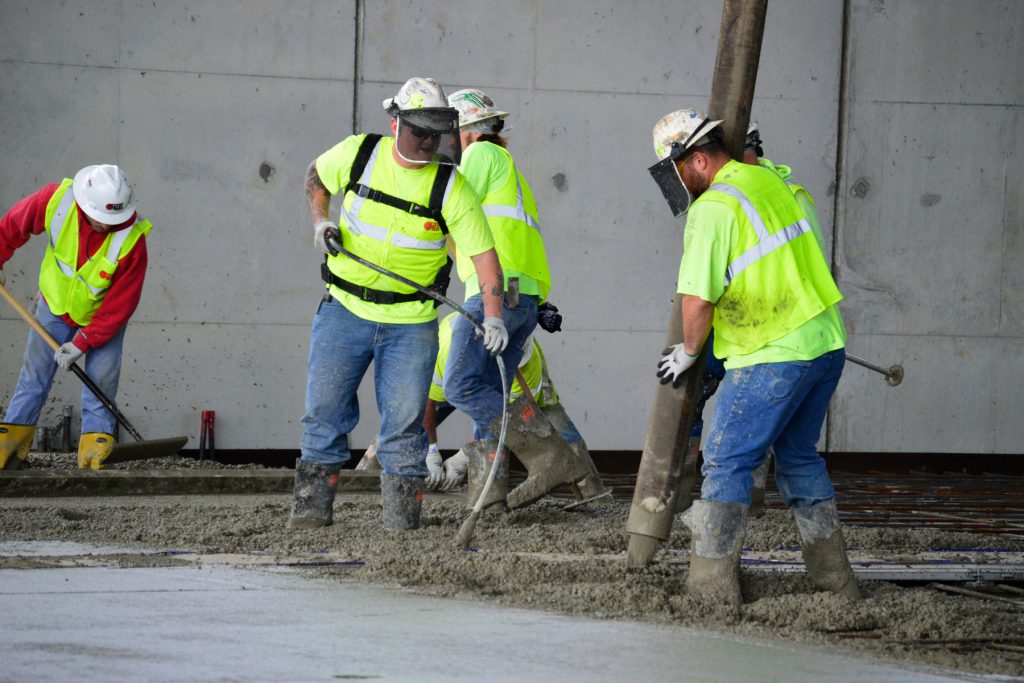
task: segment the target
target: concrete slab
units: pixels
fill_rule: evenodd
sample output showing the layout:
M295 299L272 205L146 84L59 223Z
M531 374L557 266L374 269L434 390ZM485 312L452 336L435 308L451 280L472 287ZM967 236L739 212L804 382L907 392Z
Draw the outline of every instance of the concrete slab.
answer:
M960 680L943 674L901 669L816 648L723 636L689 629L587 619L414 595L403 591L310 578L287 571L247 570L228 567L185 568L0 570L0 605L5 635L0 644L5 679L41 681L255 681L276 680L307 681L384 679L404 681L537 680L619 681L639 677L655 680L750 681L868 681L908 683Z

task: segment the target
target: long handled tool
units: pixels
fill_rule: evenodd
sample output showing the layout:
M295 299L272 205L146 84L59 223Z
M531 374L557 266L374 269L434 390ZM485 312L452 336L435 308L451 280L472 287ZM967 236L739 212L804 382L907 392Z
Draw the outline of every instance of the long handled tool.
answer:
M135 439L135 443L117 444L104 462L106 464L171 455L178 453L188 440L186 436L146 441L115 405L75 362L69 367L83 383L111 413L122 427ZM0 284L0 293L30 327L56 352L61 347L40 323L14 297L4 285Z
M846 359L854 363L879 373L885 376L886 382L889 386L897 386L903 381L904 375L903 365L895 364L886 369L860 358L846 353Z

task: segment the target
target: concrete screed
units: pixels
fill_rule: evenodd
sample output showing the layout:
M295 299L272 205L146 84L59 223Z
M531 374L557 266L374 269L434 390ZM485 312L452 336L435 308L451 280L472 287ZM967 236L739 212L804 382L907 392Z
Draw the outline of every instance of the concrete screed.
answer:
M829 661L820 651L778 657L778 680L829 680L823 670L843 673L837 680L875 680L863 657L957 670L961 676L1024 677L1021 655L1012 651L926 647L910 642L922 639L1004 639L1024 633L1024 610L1019 606L952 595L923 587L903 587L881 582L861 583L866 599L857 603L815 591L803 574L769 574L741 571L745 604L737 611L700 603L684 594L685 567L674 560L688 544L688 530L676 523L667 548L650 568L629 572L624 565L626 503L609 502L567 512L552 498L511 514L486 514L476 528L475 552L456 552L453 541L466 513L462 495L427 496L420 530L392 535L380 530L380 497L369 494L341 494L335 504L333 527L300 533L287 528L290 499L288 495L0 499L0 542L58 541L129 546L130 551L99 549L90 561L53 558L74 553L50 549L44 559L5 544L0 561L4 586L28 586L44 568L60 580L103 583L105 607L90 611L111 620L109 610L116 602L118 621L160 625L163 611L181 608L181 599L153 593L146 607L116 596L125 585L194 580L259 585L264 591L287 591L279 609L268 603L252 612L256 622L247 626L241 616L215 619L217 630L205 631L201 606L194 618L195 640L218 639L219 629L272 627L275 641L266 646L283 658L296 653L305 634L321 618L303 617L297 603L309 600L338 640L335 659L350 656L354 635L371 628L381 657L422 663L414 653L434 647L434 658L457 657L459 672L494 664L495 680L513 654L534 669L535 679L572 675L581 662L555 654L552 661L566 664L560 671L545 666L537 642L562 643L556 654L578 642L577 632L591 634L590 659L606 663L585 676L594 680L622 679L618 663L644 661L669 673L692 672L701 680L739 680L738 668L702 678L694 668L722 644L723 661L736 666L749 653L749 680L776 679L761 647L779 653L795 646L827 646L833 654L858 655L815 670L797 667L795 661ZM882 558L908 558L933 548L997 548L1024 551L1022 540L936 531L849 527L848 545ZM765 552L799 545L790 513L771 509L764 518L750 522L743 546ZM10 587L5 592L4 620L22 620L42 610L62 630L64 642L80 643L91 626L64 621L41 602L34 605ZM329 564L301 569L306 579L212 565L281 561L329 552ZM382 621L359 610L341 616L317 606L321 602L395 605L374 613L392 615ZM431 618L413 617L408 628L410 655L391 656L392 636L378 635L410 620L409 614L431 614ZM695 645L693 632L646 630L651 624L710 629L727 640ZM508 611L493 604L609 620L644 622L649 626ZM153 553L166 548L205 554L236 554L232 560ZM433 602L423 596L480 600L492 606ZM109 659L132 655L116 635ZM909 673L891 670L877 680L920 680ZM332 668L335 674L381 674L361 667ZM775 645L749 641L735 646L733 638L775 639ZM40 594L65 604L51 583ZM489 632L496 636L470 648L466 643ZM412 593L378 592L381 587L411 589ZM132 572L158 572L175 571L145 579ZM104 562L118 568L73 567ZM529 630L551 631L538 642ZM223 604L234 604L242 593L232 592ZM673 649L695 653L676 659ZM194 621L186 610L179 619Z

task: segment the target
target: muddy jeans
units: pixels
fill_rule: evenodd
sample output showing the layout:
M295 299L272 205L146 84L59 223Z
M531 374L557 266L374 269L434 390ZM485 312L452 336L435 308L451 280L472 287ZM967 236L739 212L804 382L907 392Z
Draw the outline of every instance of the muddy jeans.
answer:
M15 391L3 420L7 423L36 425L58 369L54 359L54 352L35 331L30 331L25 350L23 364ZM114 401L118 386L125 329L123 328L101 347L89 350L78 364L108 398ZM87 388L82 386L82 433L115 433L116 419L97 397ZM71 341L79 329L68 326L61 317L53 314L40 296L34 316L59 345Z
M751 499L752 471L762 463L768 447L773 447L776 455L776 481L782 497L788 507L803 508L834 498L834 491L824 463L816 448L829 401L839 381L845 362L845 350L841 349L824 354L814 360L762 364L729 370L721 384L708 438L704 451L702 497L709 500L750 504Z
M484 348L482 341L475 336L475 328L461 315L453 318L451 344L445 370L443 388L446 399L459 410L469 415L474 420L474 439L497 438L489 429L490 422L502 413L503 402L501 378L496 359ZM515 378L514 374L537 321L537 296L520 294L518 307L511 308L505 303L503 307L503 320L509 335L509 343L502 355L510 387ZM477 294L465 301L464 308L482 322L484 315L481 295Z
M305 414L301 420L304 430L301 445L301 459L320 464L346 463L350 457L348 434L359 420L358 387L369 365L373 361L376 399L381 421L377 458L385 474L426 477L427 436L421 425L438 349L438 328L436 320L413 324L376 323L357 317L332 297L321 302L312 326L307 381Z

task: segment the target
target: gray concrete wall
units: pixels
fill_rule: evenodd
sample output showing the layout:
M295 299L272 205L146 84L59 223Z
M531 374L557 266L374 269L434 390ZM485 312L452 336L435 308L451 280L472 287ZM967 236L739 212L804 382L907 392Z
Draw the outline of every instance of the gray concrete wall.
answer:
M654 160L649 129L668 110L707 103L720 20L719 0L623 2L594 0L452 3L365 0L361 82L355 90L355 1L240 2L0 1L0 204L5 210L19 198L90 163L115 162L127 168L154 228L144 299L130 327L119 397L123 410L147 437L190 434L195 448L201 409L216 409L219 448L295 448L300 434L309 325L321 289L301 181L308 161L351 132L354 112L363 131L387 131L380 103L410 75L431 75L448 87L482 86L512 115L511 147L537 195L555 281L552 299L565 315L564 333L541 336L559 392L593 450L641 448L683 239L645 169ZM832 450L1020 452L1019 401L1004 378L1020 379L1020 280L1013 256L1021 251L1021 84L1013 69L1021 61L1021 3L850 2L847 98L840 100L845 5L838 0L772 0L769 8L754 111L773 161L791 164L816 198L839 275L851 334L850 351L884 364L903 361L908 377L903 387L889 390L878 376L850 367L835 401L825 446ZM6 311L0 313L0 400L9 400L20 364L26 327ZM33 297L42 242L36 237L5 266L10 287L24 302ZM363 416L352 445L364 447L378 427L371 381L360 390ZM74 378L60 376L42 422L55 422L61 405L78 402ZM468 420L454 417L441 431L441 447L457 447L468 435Z

